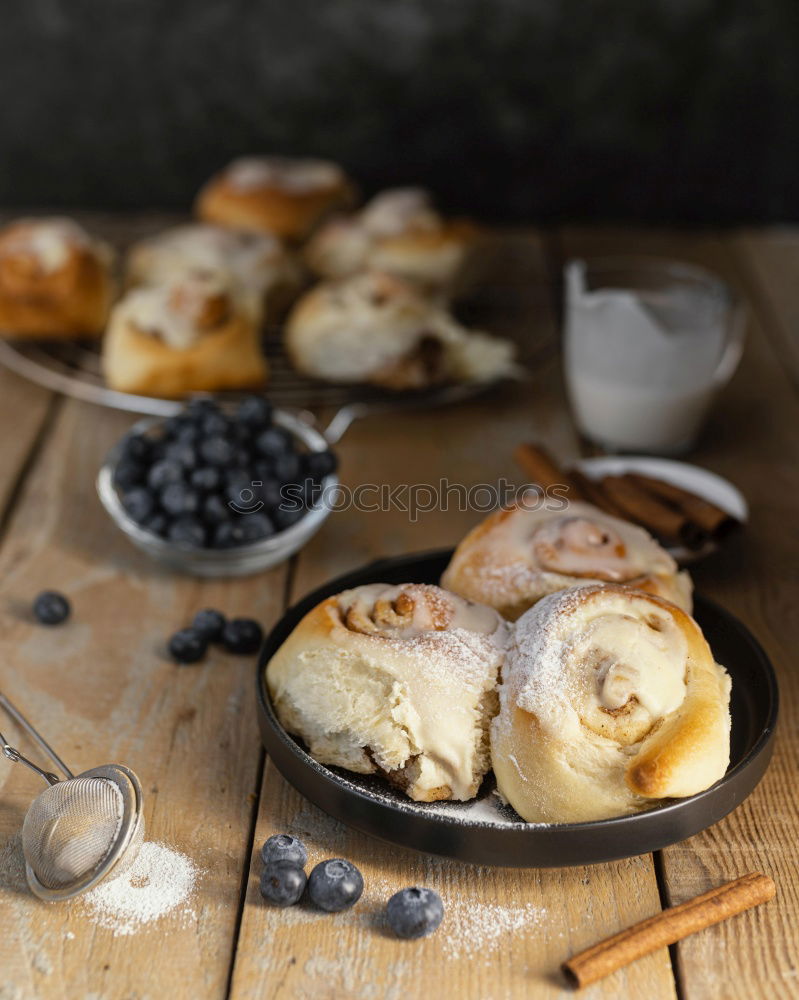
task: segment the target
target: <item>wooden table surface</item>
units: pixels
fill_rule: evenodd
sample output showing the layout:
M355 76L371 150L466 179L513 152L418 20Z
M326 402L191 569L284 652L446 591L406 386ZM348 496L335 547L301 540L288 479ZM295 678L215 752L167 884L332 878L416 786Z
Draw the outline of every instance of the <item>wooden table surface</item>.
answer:
M750 870L766 871L779 885L776 901L644 959L583 992L586 997L705 1000L797 997L799 993L799 815L795 794L799 740L799 578L799 346L799 231L685 232L602 230L516 234L531 271L530 337L555 334L558 270L567 256L611 252L656 253L710 265L744 293L752 309L744 362L714 409L706 434L691 459L733 480L748 497L752 514L748 531L694 571L697 588L739 616L763 643L780 674L782 713L773 764L751 798L716 827L661 852L611 864L556 870L497 870L455 864L384 844L344 828L302 799L263 757L255 719L253 661L213 652L200 666L176 667L165 657L164 640L204 605L259 618L268 629L286 606L318 584L376 557L454 544L480 516L471 511L430 511L413 523L403 513L337 511L310 545L289 564L253 578L214 583L170 575L136 552L105 516L93 491L98 463L132 418L50 394L0 370L0 630L0 688L28 712L76 771L113 760L129 764L144 781L148 836L191 856L202 870L189 914L172 914L130 936L117 936L92 920L83 903L45 904L33 899L12 875L19 828L29 801L41 788L34 774L0 762L0 998L297 998L556 997L569 992L557 969L564 957L629 924ZM460 482L468 485L518 479L511 450L522 439L542 439L567 458L578 452L555 357L535 370L531 382L448 410L372 418L351 428L340 446L344 483ZM258 892L258 847L274 831L294 831L309 844L312 863L328 855L349 857L362 869L367 887L361 903L351 912L329 917L300 907L287 912L263 905ZM439 889L448 911L441 930L422 942L395 941L380 927L380 908L394 890L419 882ZM43 588L62 590L74 603L71 621L58 629L38 628L30 619L30 601ZM104 224L119 241L143 224L119 218Z

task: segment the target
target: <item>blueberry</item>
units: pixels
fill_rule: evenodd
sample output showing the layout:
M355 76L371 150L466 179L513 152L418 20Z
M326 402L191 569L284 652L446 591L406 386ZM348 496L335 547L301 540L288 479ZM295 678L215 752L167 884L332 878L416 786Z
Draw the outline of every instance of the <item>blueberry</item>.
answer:
M216 468L212 466L204 466L194 469L190 474L189 479L190 484L195 488L206 492L210 492L219 488L222 478L220 471Z
M260 890L263 897L276 906L285 907L296 904L302 896L307 882L307 877L302 868L282 860L268 863L264 868L260 880Z
M273 535L275 530L271 520L267 515L261 512L256 512L242 516L238 520L242 540L241 544L245 544L260 541Z
M215 526L212 533L212 547L219 549L231 548L242 544L243 542L241 529L238 523L229 520L225 520Z
M146 462L150 457L152 453L153 444L151 439L141 434L130 433L123 440L123 454L126 459L137 462Z
M279 508L293 511L298 510L302 510L306 504L306 490L304 484L296 483L287 483L280 487L279 492L279 501L277 505Z
M212 465L221 466L230 466L235 454L235 449L232 443L226 438L216 433L202 441L199 447L201 458Z
M166 512L174 516L191 515L196 513L200 506L200 498L198 493L181 481L167 486L160 493L160 504Z
M263 503L265 507L271 510L280 506L282 501L282 486L277 480L270 478L265 478L260 481L260 486L253 486L259 500Z
M194 423L184 423L176 432L173 436L173 443L192 447L196 446L200 438L201 433L199 428Z
M361 896L364 886L362 875L352 863L343 859L329 859L321 862L314 867L308 880L308 890L311 900L320 908L328 912L337 912L351 907Z
M238 483L242 483L251 484L252 478L246 467L237 465L224 471L224 479L227 485L234 485Z
M219 525L229 521L232 511L224 500L219 496L215 494L211 494L204 499L201 504L201 515L204 521L210 525Z
M237 618L227 622L224 628L222 637L223 645L228 652L241 655L248 655L258 651L263 640L263 631L259 623L251 619Z
M128 490L143 483L146 474L144 466L133 460L123 457L117 465L114 471L113 480L116 487L123 491Z
M295 453L290 451L276 457L273 464L273 471L276 478L282 483L286 483L294 481L299 477L301 465L300 457Z
M221 412L217 411L209 414L202 419L201 426L202 430L205 435L210 437L226 435L229 430L230 424L227 418Z
M336 455L330 451L322 451L320 452L312 452L304 456L303 463L304 470L308 476L317 481L320 481L337 470L338 462Z
M208 644L208 640L198 631L192 628L187 628L179 631L172 636L168 643L168 649L170 654L175 661L181 663L192 663L197 662L205 656Z
M176 519L168 528L167 536L170 541L180 544L197 548L204 547L206 540L206 533L204 527L196 518L185 516Z
M152 491L144 487L136 487L123 494L122 503L125 509L132 519L141 525L156 509L156 501Z
M241 479L237 481L229 483L224 491L224 495L228 503L232 508L240 513L251 511L257 508L260 502L256 494L257 487L253 486L252 482L247 479Z
M444 911L442 900L436 892L427 888L411 887L395 893L389 900L386 907L386 916L388 924L399 938L414 939L424 937L437 929L443 919Z
M165 459L157 461L150 469L147 478L148 484L152 489L159 491L170 484L180 482L183 480L184 473L183 468L179 463Z
M161 432L165 438L172 438L185 423L185 417L179 413L164 419L161 425Z
M201 421L211 415L217 415L220 413L218 405L213 399L206 397L196 397L188 401L184 411L185 416L190 420L194 420Z
M280 455L285 454L289 449L291 442L291 438L284 430L274 427L270 427L259 434L255 441L255 450L261 455L269 459L273 459Z
M33 603L33 613L38 622L45 625L59 625L69 617L71 610L70 604L66 597L56 591L44 591L37 596Z
M278 834L270 837L266 840L261 849L261 858L264 864L277 861L290 863L300 868L304 868L308 857L307 849L301 840L288 834Z
M243 399L236 410L236 418L245 425L255 428L263 428L271 422L273 411L273 405L266 399L259 396L248 396Z
M160 512L156 512L149 516L146 520L141 523L141 527L151 532L160 536L164 536L167 532L169 525L169 520L166 515Z
M220 612L213 609L205 609L198 612L195 616L192 622L192 628L209 642L217 642L221 640L223 630L226 623L226 617Z
M181 441L177 441L170 444L165 448L164 455L165 460L177 463L185 470L190 470L195 468L198 463L198 458L196 450L191 444Z

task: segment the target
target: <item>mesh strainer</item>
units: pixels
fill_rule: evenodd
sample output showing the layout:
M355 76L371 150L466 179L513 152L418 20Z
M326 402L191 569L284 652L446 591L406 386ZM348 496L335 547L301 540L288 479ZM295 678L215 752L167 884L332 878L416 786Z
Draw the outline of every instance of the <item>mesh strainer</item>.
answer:
M0 749L8 760L24 764L42 777L49 785L31 804L23 823L22 842L28 883L33 893L43 899L52 901L72 898L92 888L102 880L116 877L133 865L144 837L141 785L134 773L122 765L104 765L75 776L40 735L1 693L0 705L35 741L65 775L65 781L40 768L8 744L0 732Z

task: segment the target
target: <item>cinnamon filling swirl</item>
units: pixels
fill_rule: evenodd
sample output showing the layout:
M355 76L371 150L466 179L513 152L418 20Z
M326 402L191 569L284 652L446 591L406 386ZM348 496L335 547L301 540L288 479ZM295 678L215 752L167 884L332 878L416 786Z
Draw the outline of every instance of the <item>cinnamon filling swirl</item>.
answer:
M370 604L369 600L358 599L343 612L343 622L349 630L369 635L382 634L406 637L424 632L445 630L451 626L454 616L454 606L443 598L438 589L429 585L413 585L395 592L389 591Z
M620 534L607 524L601 524L585 517L566 517L544 524L533 534L532 545L535 558L542 569L575 577L597 579L610 582L622 582L640 574L631 569L627 547Z

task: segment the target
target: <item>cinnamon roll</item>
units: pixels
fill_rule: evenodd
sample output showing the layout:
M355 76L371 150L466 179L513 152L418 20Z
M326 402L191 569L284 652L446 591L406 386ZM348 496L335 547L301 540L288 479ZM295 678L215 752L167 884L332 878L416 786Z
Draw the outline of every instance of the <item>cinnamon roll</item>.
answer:
M468 598L494 607L506 618L515 620L545 595L583 583L603 581L622 584L649 592L671 601L690 613L692 586L688 572L680 572L673 558L642 528L607 514L584 502L570 502L563 511L535 509L523 499L519 503L491 515L474 529L460 542L442 578L442 586Z
M339 166L329 161L317 159L303 159L274 156L249 156L234 160L203 187L197 197L196 212L201 220L231 227L268 233L290 241L303 240L319 221L334 210L348 207L354 199L354 186Z
M235 289L238 297L249 304L257 320L273 321L288 304L300 285L301 277L299 268L278 239L267 234L233 230L209 224L194 224L171 228L133 245L128 252L126 267L126 282L128 286L164 284L193 270L219 275L226 284Z
M112 273L114 254L109 245L91 235L70 218L53 217L17 220L0 230L0 336L60 338L99 335L104 328L115 289Z
M113 310L102 351L102 366L108 385L117 390L148 395L176 397L192 392L259 387L267 378L267 365L261 351L259 334L250 310L241 304L219 276L205 272L191 272L164 285L133 289L124 296Z
M375 269L413 281L431 290L441 290L452 282L476 236L476 226L465 220L445 220L434 208L428 192L417 188L389 189L377 195L358 212L350 216L338 216L325 223L312 237L305 249L305 259L311 271L323 278L342 278L367 269Z
M410 283L381 272L371 271L338 281L320 283L298 300L289 316L286 329L286 348L294 366L301 372L312 377L340 383L369 383L396 390L417 389L450 382L491 381L513 371L513 348L509 342L462 327L448 312L425 297Z
M499 713L491 726L492 763L500 792L527 821L554 823L597 820L647 809L666 799L686 797L706 789L723 776L730 760L730 679L723 667L717 665L697 623L679 608L655 596L612 584L597 584L547 596L520 619L503 669Z
M473 604L431 585L408 584L395 586L374 583L327 599L306 615L268 664L265 675L275 709L284 728L302 739L316 760L360 773L381 773L416 801L467 800L474 797L489 766L488 726L496 710L496 683L507 640L507 627L492 609Z

